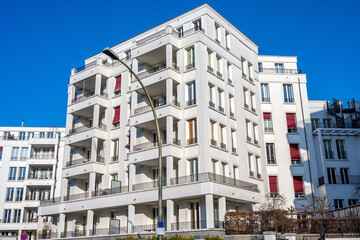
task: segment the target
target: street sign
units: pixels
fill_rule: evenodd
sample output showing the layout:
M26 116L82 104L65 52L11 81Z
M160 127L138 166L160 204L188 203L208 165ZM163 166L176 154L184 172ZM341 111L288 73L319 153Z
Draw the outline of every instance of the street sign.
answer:
M24 240L28 239L28 234L25 232L24 231L21 235L21 239Z
M164 222L158 222L158 227L156 229L156 235L165 235L165 233Z

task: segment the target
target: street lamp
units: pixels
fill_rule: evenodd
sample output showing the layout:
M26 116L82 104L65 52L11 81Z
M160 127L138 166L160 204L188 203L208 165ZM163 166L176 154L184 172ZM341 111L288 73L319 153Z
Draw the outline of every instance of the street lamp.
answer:
M129 66L122 61L117 54L108 47L103 50L104 55L105 54L114 60L118 61L127 68L130 72L137 80L140 84L145 93L146 96L150 104L153 114L155 122L157 135L158 149L158 163L159 167L158 174L158 227L164 228L163 222L162 203L162 147L160 131L158 121L152 99L151 98L146 88L142 82ZM161 240L161 235L159 235L159 239Z

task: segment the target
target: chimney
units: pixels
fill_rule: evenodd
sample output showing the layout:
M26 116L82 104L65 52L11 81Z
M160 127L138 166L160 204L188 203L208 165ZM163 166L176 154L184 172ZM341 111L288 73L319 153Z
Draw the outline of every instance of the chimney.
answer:
M22 120L22 122L21 126L24 127L24 120Z

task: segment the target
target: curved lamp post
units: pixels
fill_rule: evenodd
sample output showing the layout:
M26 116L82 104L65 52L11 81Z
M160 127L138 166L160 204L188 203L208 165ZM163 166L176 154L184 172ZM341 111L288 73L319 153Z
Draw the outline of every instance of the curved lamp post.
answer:
M104 55L105 54L114 60L116 60L126 67L137 80L140 84L145 93L146 96L150 104L153 114L155 122L157 135L158 149L158 163L159 167L158 172L158 223L163 222L162 205L162 145L160 131L158 121L153 103L151 98L147 90L142 82L129 66L122 61L117 54L108 47L103 50ZM159 239L161 240L161 235L159 235Z

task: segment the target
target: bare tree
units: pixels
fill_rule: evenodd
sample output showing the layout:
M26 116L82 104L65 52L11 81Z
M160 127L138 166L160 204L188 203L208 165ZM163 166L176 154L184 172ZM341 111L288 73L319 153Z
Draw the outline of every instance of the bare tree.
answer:
M286 199L283 195L279 194L274 195L272 194L268 194L265 196L265 200L264 202L260 204L260 208L258 208L262 211L269 210L283 209L286 209Z
M320 217L324 217L325 216L325 212L332 209L334 206L333 202L329 201L328 200L326 196L317 196L313 195L313 196L308 197L307 202L304 204L299 205L304 208L306 211L316 215Z

